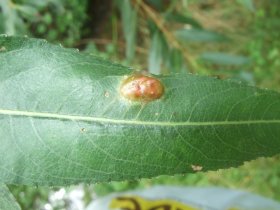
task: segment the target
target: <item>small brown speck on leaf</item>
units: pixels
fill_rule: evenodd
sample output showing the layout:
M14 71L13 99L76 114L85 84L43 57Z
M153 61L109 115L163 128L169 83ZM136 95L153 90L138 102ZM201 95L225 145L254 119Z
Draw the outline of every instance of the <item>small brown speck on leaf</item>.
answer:
M191 165L191 169L192 167L193 171L197 171L197 172L202 170L204 168L202 166L198 165Z
M108 91L105 91L104 96L108 98L110 95Z
M81 128L80 130L81 132L85 132L87 130L85 128Z

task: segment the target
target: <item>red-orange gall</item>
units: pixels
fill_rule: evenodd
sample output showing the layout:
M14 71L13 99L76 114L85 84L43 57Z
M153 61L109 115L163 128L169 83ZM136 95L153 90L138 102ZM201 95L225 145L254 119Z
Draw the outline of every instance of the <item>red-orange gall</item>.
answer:
M164 92L164 88L162 84L158 79L149 76L138 74L140 75L135 75L131 76L126 79L125 79L121 85L120 90L121 95L127 99L134 101L150 101L155 100L161 98Z

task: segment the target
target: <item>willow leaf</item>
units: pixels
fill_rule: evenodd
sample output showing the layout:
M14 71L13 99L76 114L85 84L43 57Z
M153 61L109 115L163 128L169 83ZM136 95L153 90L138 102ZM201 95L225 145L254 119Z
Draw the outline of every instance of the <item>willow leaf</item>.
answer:
M3 210L18 210L22 209L20 207L6 185L0 184L0 209Z
M229 81L223 81L211 78L191 75L156 76L166 88L164 94L160 99L148 102L131 102L120 96L119 89L122 80L133 71L130 69L93 56L47 43L47 41L25 38L0 36L0 163L0 183L58 185L66 185L82 182L101 182L113 180L124 180L157 176L163 174L169 175L192 172L200 170L204 171L237 166L248 160L263 156L272 156L280 152L280 93L260 89Z

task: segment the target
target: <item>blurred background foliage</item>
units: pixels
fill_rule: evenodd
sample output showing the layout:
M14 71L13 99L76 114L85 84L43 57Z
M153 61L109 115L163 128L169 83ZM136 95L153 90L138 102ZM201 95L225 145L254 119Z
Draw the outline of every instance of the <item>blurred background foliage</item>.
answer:
M0 0L0 33L14 35L24 35L45 39L53 43L60 43L67 47L77 48L82 51L100 56L123 64L132 66L139 70L147 70L153 74L186 73L191 73L207 75L225 79L230 79L280 91L280 0L274 0L259 1L255 0L109 0ZM211 185L242 189L280 200L280 156L268 159L261 159L248 163L237 169L231 169L215 172L201 173L170 177L162 176L155 179L125 182L116 182L87 186L83 186L83 202L87 203L98 196L117 191L149 186L155 184L165 184L207 186ZM62 194L60 188L9 186L24 209L70 209L69 193L77 188L69 188ZM51 196L59 191L61 197L57 205L52 202Z

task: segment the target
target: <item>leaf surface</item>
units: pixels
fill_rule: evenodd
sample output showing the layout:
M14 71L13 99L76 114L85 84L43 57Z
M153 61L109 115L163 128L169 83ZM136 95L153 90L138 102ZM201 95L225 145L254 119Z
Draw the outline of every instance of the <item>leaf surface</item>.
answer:
M0 184L0 209L3 210L18 210L22 209L20 207L6 185Z
M134 57L135 53L136 42L137 34L137 13L132 6L130 1L128 0L118 0L116 2L120 10L122 18L122 23L123 31L126 42L126 56L129 62L131 62Z
M0 176L0 183L54 185L66 185L82 182L101 182L113 180L124 180L156 176L164 174L170 175L201 170L205 171L237 166L248 160L263 156L272 156L280 152L280 93L264 90L238 83L191 75L181 74L166 76L156 76L165 87L164 95L158 100L147 102L130 102L119 95L119 87L124 78L133 73L130 69L93 56L50 44L42 40L25 38L0 36Z
M221 34L212 31L201 29L187 29L183 28L176 31L175 34L178 39L185 42L222 42L230 40L225 36Z
M181 14L177 13L173 14L171 13L167 13L169 14L165 15L165 19L167 19L169 21L177 22L179 23L188 24L195 28L201 29L202 28L201 24L194 19L194 18Z
M238 66L245 65L250 63L250 59L247 57L239 55L234 55L225 53L217 52L203 52L205 53L201 54L200 59L201 59L210 63L222 65L233 65Z

